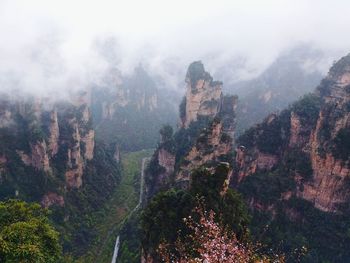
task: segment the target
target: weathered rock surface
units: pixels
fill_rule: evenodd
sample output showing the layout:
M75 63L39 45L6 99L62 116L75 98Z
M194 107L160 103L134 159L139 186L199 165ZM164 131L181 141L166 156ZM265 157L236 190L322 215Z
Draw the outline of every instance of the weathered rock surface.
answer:
M53 205L57 205L63 207L65 203L64 200L63 196L57 194L57 193L50 192L46 194L45 194L42 199L41 201L41 205L46 208L47 208Z
M230 153L232 149L232 140L223 130L223 123L219 120L214 120L210 127L202 133L198 139L196 144L194 145L186 156L184 161L176 175L175 180L179 183L185 184L190 182L190 173L195 169L200 167L205 164L209 162L219 162L220 158Z
M182 126L186 128L188 127L190 123L197 120L198 116L205 116L214 117L219 111L221 106L222 100L222 82L214 81L213 80L209 73L204 70L204 65L200 62L193 62L189 67L186 78L186 113L182 120Z
M50 117L50 123L49 130L48 147L50 154L51 158L52 157L56 155L58 151L59 137L59 127L58 123L57 110L55 109L51 112Z
M260 171L270 172L278 165L287 166L285 157L290 152L296 151L310 159L312 172L311 178L303 178L296 170L294 176L296 184L296 188L293 193L288 193L289 199L291 194L309 201L318 209L329 212L339 212L342 206L350 201L350 191L348 183L350 176L350 159L347 138L350 131L350 54L336 63L331 69L327 77L323 80L313 96L320 101L319 112L313 116L311 113L314 109L306 103L302 112L296 108L291 107L289 115L289 125L272 123L267 120L261 125L256 127L249 147L239 147L236 151L236 168L235 179L239 184L245 177ZM276 133L280 139L280 144L276 149L276 154L264 153L259 147L259 136L273 127L272 124L277 127Z

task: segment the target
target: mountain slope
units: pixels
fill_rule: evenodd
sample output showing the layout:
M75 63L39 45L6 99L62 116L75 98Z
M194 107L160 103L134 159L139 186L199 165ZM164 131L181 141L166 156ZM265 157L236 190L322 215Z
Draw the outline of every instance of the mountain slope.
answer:
M295 101L305 94L313 91L314 87L316 87L323 77L323 73L321 72L320 65L326 64L325 60L326 56L323 52L306 45L301 45L279 55L273 63L259 75L251 80L243 81L225 85L227 92L238 95L239 101L237 111L237 132L241 133L246 129L255 124L262 121L268 114L283 110L286 106Z
M348 220L350 191L349 187L350 169L350 153L349 149L350 119L350 54L340 60L332 66L327 77L323 80L314 93L306 96L298 101L278 115L271 115L263 122L248 130L238 138L235 162L234 183L243 194L251 208L257 213L255 219L259 218L255 229L258 233L263 224L267 224L268 228L264 236L277 244L283 242L282 248L287 251L296 246L304 245L310 249L308 262L312 262L313 257L318 261L330 259L334 262L345 262L350 256L345 248L350 245L350 237L346 234L350 226ZM330 246L331 242L336 242L340 246Z

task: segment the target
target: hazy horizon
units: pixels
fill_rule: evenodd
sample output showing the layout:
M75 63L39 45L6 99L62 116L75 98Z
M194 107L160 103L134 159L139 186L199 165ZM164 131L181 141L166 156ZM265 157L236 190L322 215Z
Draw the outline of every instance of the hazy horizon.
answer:
M111 63L124 74L130 74L136 65L141 63L153 74L158 75L169 81L169 87L176 87L177 83L184 73L189 63L195 60L202 60L210 72L216 72L219 68L235 64L242 69L239 78L250 78L258 73L272 62L280 53L299 45L307 45L325 52L325 60L320 62L317 69L325 73L331 61L347 54L350 43L350 36L346 34L350 19L347 13L350 3L346 1L277 1L162 1L16 1L2 0L0 4L0 33L3 39L0 43L0 91L6 91L16 89L31 93L48 93L79 89L93 82L98 81Z

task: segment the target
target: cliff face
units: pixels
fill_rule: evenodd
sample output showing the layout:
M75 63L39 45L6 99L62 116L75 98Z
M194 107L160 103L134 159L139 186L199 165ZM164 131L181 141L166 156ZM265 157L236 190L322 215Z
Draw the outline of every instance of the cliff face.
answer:
M83 93L71 102L59 103L47 103L40 99L14 100L4 100L1 102L0 123L1 123L0 134L2 142L0 146L0 151L7 161L2 166L3 173L10 177L14 173L12 165L19 167L24 166L25 170L37 177L39 175L48 178L44 180L55 180L63 174L65 179L64 187L73 188L78 188L82 186L84 169L87 162L94 158L95 137L91 122L91 116L86 97L87 93ZM57 202L61 204L63 203L59 197L53 197L54 192L50 192L50 194L43 196L43 205L50 205ZM34 168L33 172L29 169Z
M55 156L56 155L58 151L59 135L59 127L58 122L57 111L55 108L50 114L49 136L48 141L48 149L51 157Z
M186 101L185 106L186 108L184 116L181 116L182 123L182 127L188 128L190 123L197 120L199 116L205 116L214 117L219 111L221 106L222 98L222 82L214 81L210 74L204 70L204 65L200 62L194 62L189 66L185 81L186 83Z
M46 143L43 139L43 141L38 141L34 143L30 143L30 154L27 154L20 150L17 150L18 155L22 158L21 159L25 165L32 166L39 170L42 170L46 172L50 171L49 157L48 156Z
M66 185L70 188L80 188L84 179L82 179L86 162L92 160L94 156L94 150L95 144L94 137L95 133L93 129L92 129L90 112L88 106L84 103L77 108L73 107L66 109L67 110L62 109L62 117L64 120L62 124L68 127L68 132L63 137L61 142L66 150L65 154L67 158L65 175Z
M297 192L299 196L314 203L317 208L326 211L337 211L340 206L349 201L350 195L347 183L350 175L350 162L349 149L345 150L349 146L346 138L350 133L350 56L343 58L332 67L328 76L324 81L325 83L319 87L318 91L323 98L325 103L321 109L317 121L316 126L312 131L309 139L310 155L313 171L313 180L304 184L304 190Z
M180 168L175 177L175 181L179 184L185 185L190 182L190 175L193 170L207 164L213 163L212 164L227 160L227 155L231 152L232 148L232 138L226 133L224 133L222 120L215 119L208 128L201 133L195 145L191 149L185 157L184 160L180 166ZM210 168L215 168L215 166Z
M235 111L237 103L237 96L224 96L222 93L222 83L217 81L213 81L209 73L204 70L204 65L200 62L194 62L189 66L186 78L186 95L180 106L180 111L181 127L174 135L163 128L161 134L167 134L166 139L162 135L162 140L151 161L147 173L148 182L146 182L148 198L162 189L167 189L175 185L178 187L187 188L191 182L191 172L195 169L205 165L211 172L219 162L228 162L232 151L233 139L235 127Z
M281 167L287 168L288 172L295 182L295 188L288 192L289 199L292 195L309 201L318 209L329 212L339 212L344 205L349 201L350 195L348 183L350 172L349 140L350 130L350 55L339 60L330 70L329 74L321 83L314 94L305 97L277 116L267 118L264 122L249 130L238 139L239 147L237 148L235 161L236 165L235 180L238 184L247 177L258 174L281 173ZM285 192L281 192L281 198L285 196Z

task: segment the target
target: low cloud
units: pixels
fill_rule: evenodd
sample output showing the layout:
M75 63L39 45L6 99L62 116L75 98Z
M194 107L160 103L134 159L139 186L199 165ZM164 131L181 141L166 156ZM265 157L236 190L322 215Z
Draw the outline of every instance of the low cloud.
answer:
M163 77L168 83L163 84L174 89L180 84L189 62L201 59L209 70L214 73L226 67L232 67L232 78L249 78L257 74L272 62L281 52L301 43L306 43L325 52L326 56L324 61L314 66L324 72L332 60L347 53L350 46L350 36L348 32L350 2L343 0L336 1L316 0L304 1L300 0L234 1L166 1L162 0L138 1L134 0L122 1L38 1L2 0L0 7L0 90L48 95L53 94L63 95L70 91L86 87L89 83L98 81L112 63L124 74L130 74L135 66L141 63L153 74ZM314 65L312 61L304 65L309 71Z

